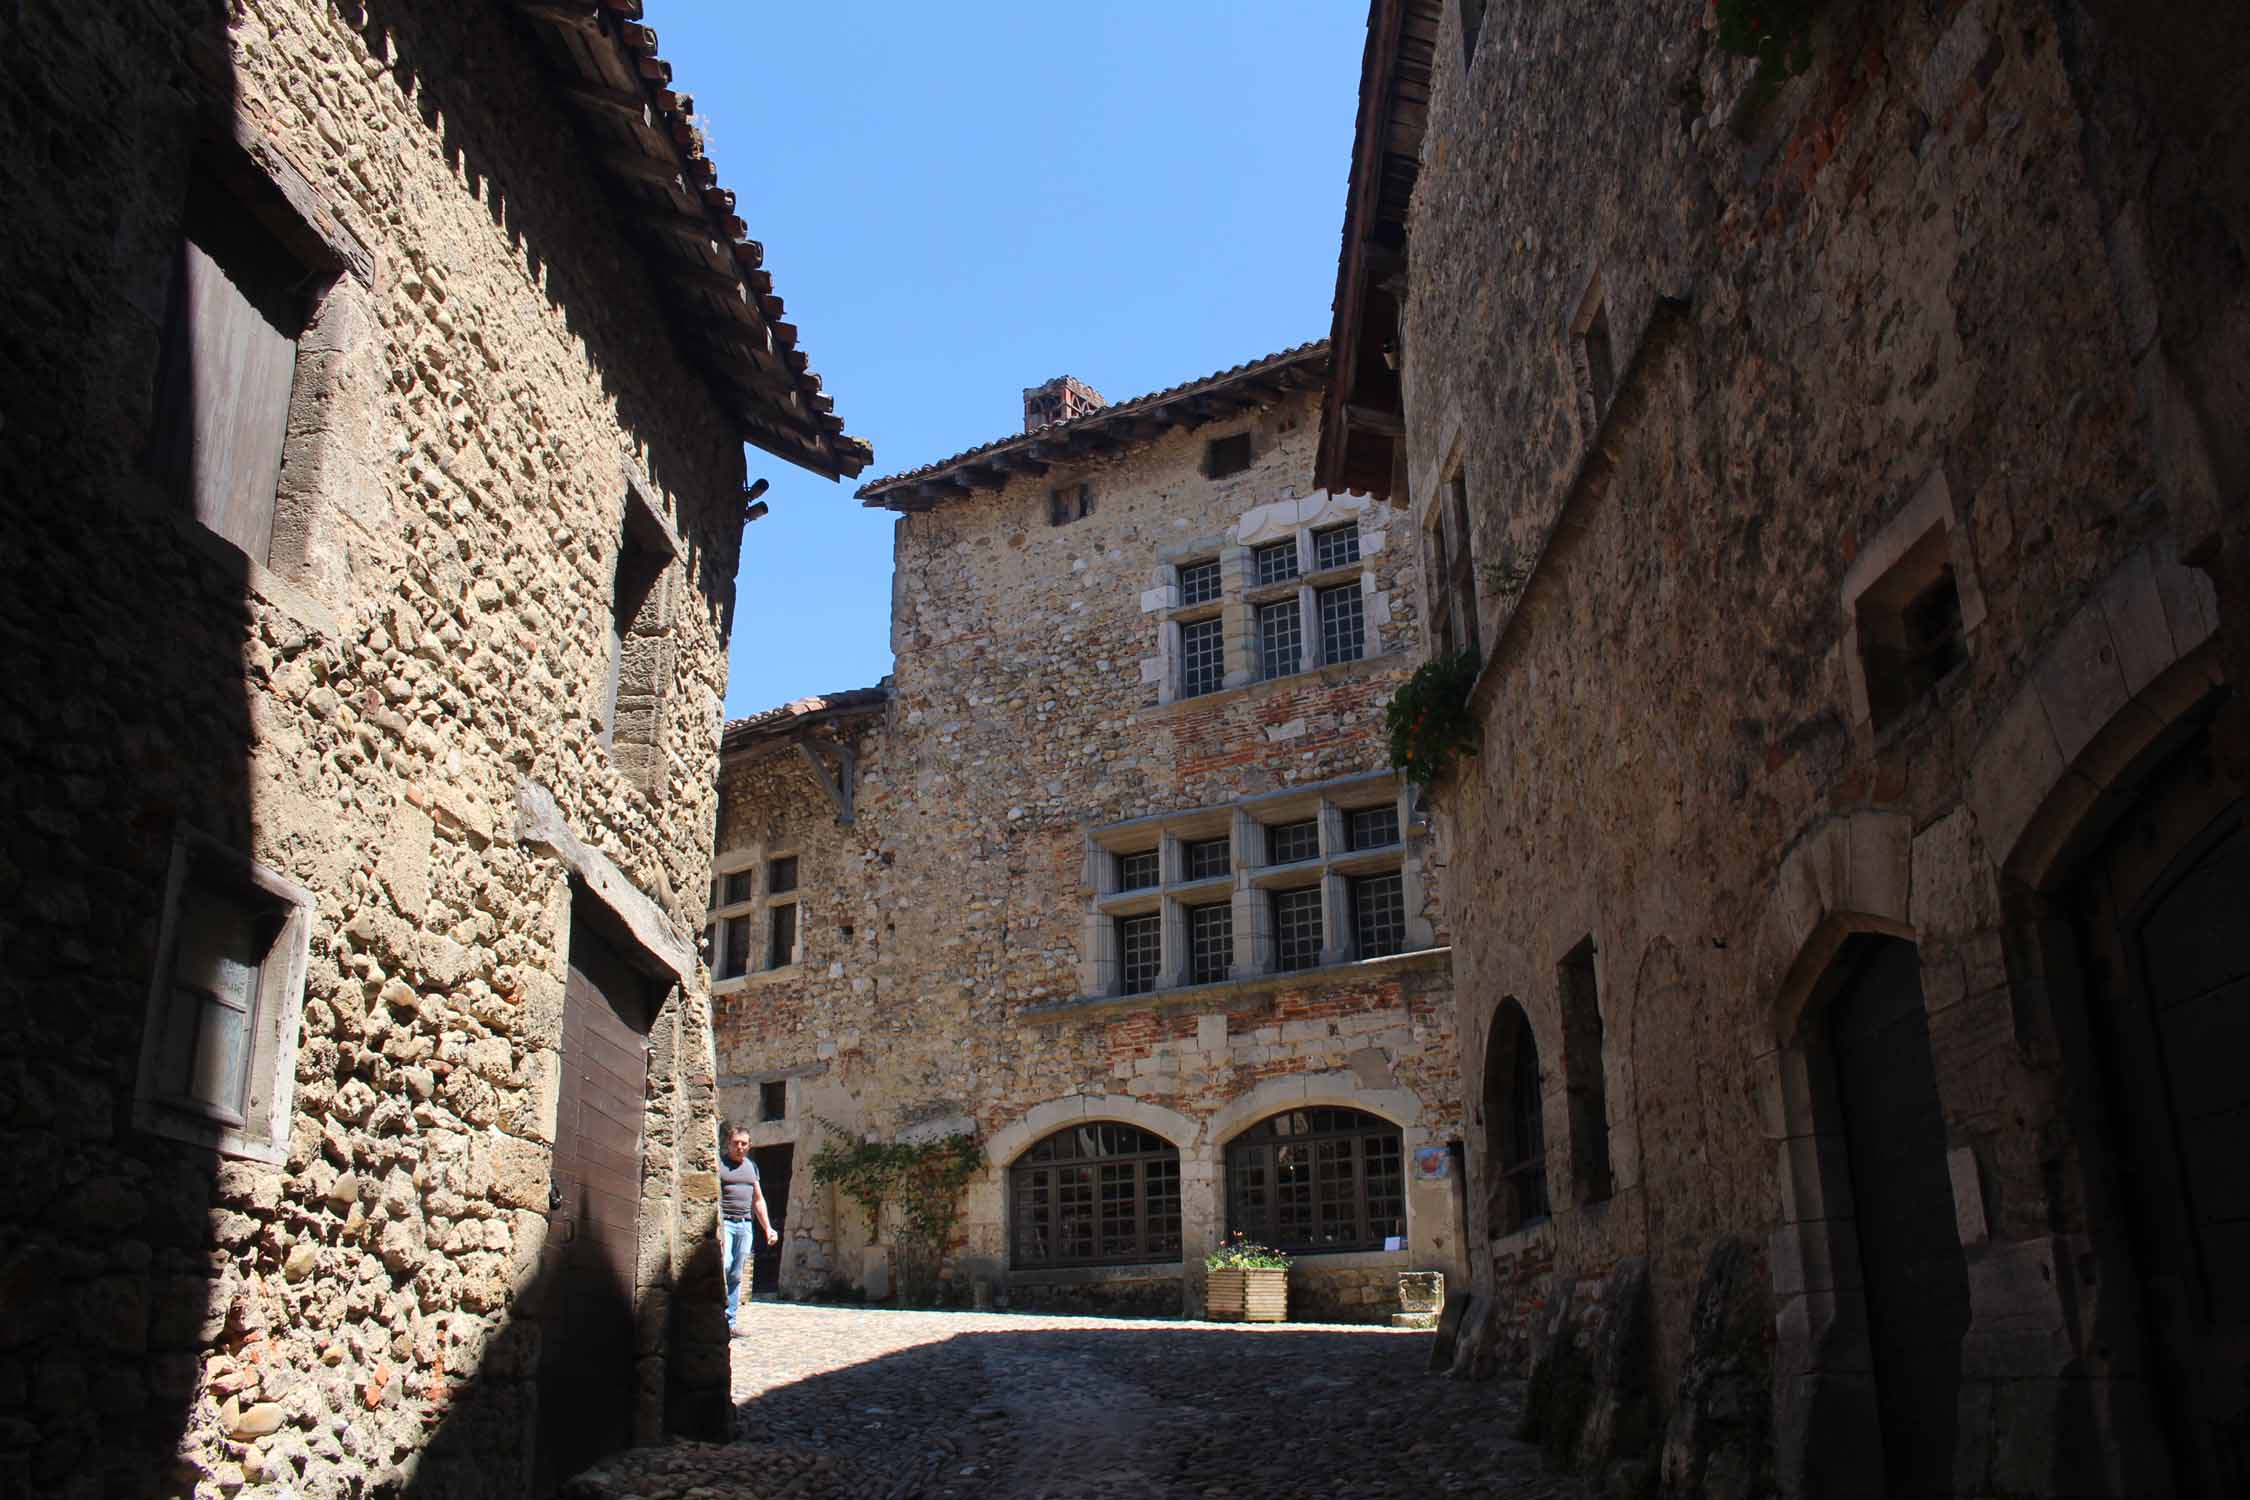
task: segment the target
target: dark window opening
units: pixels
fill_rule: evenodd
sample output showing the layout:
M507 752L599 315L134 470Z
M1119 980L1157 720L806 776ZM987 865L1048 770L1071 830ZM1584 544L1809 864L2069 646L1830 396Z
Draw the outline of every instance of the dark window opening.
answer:
M1059 526L1091 516L1094 507L1090 483L1081 483L1075 486L1065 486L1049 491L1049 520L1051 526Z
M1486 0L1460 0L1460 17L1462 33L1463 64L1465 71L1472 63L1486 9Z
M1285 601L1258 606L1256 617L1259 651L1259 676L1263 681L1294 674L1302 668L1302 619L1298 603L1294 598Z
M1398 811L1395 803L1377 807L1348 810L1345 815L1346 847L1353 851L1385 848L1400 842Z
M1364 960L1403 952L1405 929L1402 874L1394 872L1382 875L1353 878L1349 884L1355 932L1355 956Z
M767 895L777 895L792 892L798 888L798 856L786 856L769 861Z
M1297 577L1299 572L1296 542L1292 539L1256 547L1252 552L1253 572L1256 584L1262 586L1286 581Z
M1316 859L1319 854L1318 819L1305 819L1291 823L1270 825L1266 830L1267 864L1283 865Z
M1231 868L1231 850L1229 837L1223 836L1217 838L1187 842L1184 847L1185 878L1192 881L1218 877L1228 874Z
M1319 590L1317 596L1322 641L1320 658L1325 665L1359 660L1365 653L1364 613L1362 591L1357 582L1338 587Z
M1599 1202L1611 1196L1612 1184L1604 1070L1604 1030L1600 1009L1593 939L1588 937L1570 951L1560 966L1563 1024L1564 1079L1568 1106L1574 1197L1578 1203Z
M1356 564L1361 559L1359 527L1357 521L1346 525L1316 531L1313 535L1316 570L1325 570Z
M751 932L750 919L745 916L721 920L713 925L714 979L723 980L738 978L746 973L749 965Z
M798 909L796 903L784 903L770 908L770 935L768 965L770 969L785 968L797 961Z
M1441 514L1433 518L1426 540L1427 587L1432 616L1432 634L1437 654L1452 655L1463 650L1480 655L1478 604L1465 472L1457 468L1447 481L1447 502Z
M1181 697L1194 697L1217 691L1224 682L1224 651L1221 620L1210 619L1185 623L1181 627L1181 652L1182 658Z
M760 1086L760 1120L769 1122L785 1120L786 1116L786 1082L781 1080L763 1082Z
M1489 1218L1495 1233L1512 1232L1548 1218L1550 1211L1546 1179L1540 1068L1535 1039L1520 1005L1509 998L1496 1017L1486 1059L1485 1121L1499 1169Z
M1231 972L1233 960L1232 905L1223 902L1187 908L1189 967L1188 982L1192 984L1214 983L1226 979Z
M1860 595L1854 610L1871 720L1878 730L1894 723L1936 690L1938 684L1968 660L1960 596L1951 560L1948 530L1939 525L1923 536L1886 573Z
M1159 883L1159 853L1155 850L1148 850L1116 855L1117 889L1122 892L1154 887Z
M1123 1124L1091 1123L1068 1128L1037 1143L1010 1167L1011 1262L1018 1269L1071 1265L1130 1264L1179 1260L1183 1249L1178 1148L1152 1133Z
M1244 432L1212 440L1206 444L1205 473L1210 478L1222 478L1249 469L1252 461L1251 434Z
M1596 423L1608 408L1614 389L1614 372L1611 337L1605 303L1598 302L1580 337L1581 374L1591 406L1592 418Z
M1274 969L1285 972L1313 968L1319 964L1324 939L1321 888L1315 887L1273 893L1271 903L1274 937Z
M1273 1116L1233 1140L1226 1152L1229 1228L1255 1241L1297 1254L1381 1249L1406 1235L1403 1140L1397 1126L1359 1110L1315 1107Z
M1161 916L1152 914L1117 918L1116 935L1119 957L1120 993L1128 995L1146 993L1155 988L1161 965Z
M717 904L732 905L747 902L753 898L755 875L750 869L726 874L723 878L722 900Z

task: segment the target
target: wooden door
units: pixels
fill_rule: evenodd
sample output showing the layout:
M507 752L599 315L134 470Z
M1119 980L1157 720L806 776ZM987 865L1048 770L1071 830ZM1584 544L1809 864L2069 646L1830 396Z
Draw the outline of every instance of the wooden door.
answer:
M1835 1073L1844 1124L1889 1493L1896 1496L1951 1495L1962 1341L1969 1322L1968 1291L1946 1160L1946 1142L1915 946L1900 940L1867 940L1847 958L1855 967L1828 1012Z
M550 1202L539 1397L538 1495L552 1494L562 1481L632 1441L637 1400L634 1286L638 1246L642 1132L652 985L574 911L563 1029L562 1074Z
M761 1187L776 1240L770 1245L760 1240L754 1254L752 1291L772 1294L778 1292L782 1253L782 1243L793 1168L793 1146L785 1144L755 1149L751 1155L761 1176Z
M2140 1287L2159 1408L2171 1428L2176 1485L2183 1497L2250 1495L2250 839L2242 788L2228 783L2197 745L2160 774L2114 832L2077 892L2090 1014L2123 1190L2124 1234Z

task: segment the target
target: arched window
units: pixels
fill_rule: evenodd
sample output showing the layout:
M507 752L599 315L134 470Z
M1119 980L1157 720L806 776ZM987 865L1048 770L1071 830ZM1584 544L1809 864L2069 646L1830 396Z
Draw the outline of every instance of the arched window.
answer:
M1011 1166L1012 1266L1021 1269L1076 1265L1128 1264L1179 1260L1182 1252L1179 1152L1160 1136L1127 1124L1091 1122L1056 1132L1031 1147Z
M1406 1232L1402 1140L1398 1127L1373 1115L1347 1108L1306 1108L1273 1116L1240 1135L1226 1148L1230 1228L1253 1240L1295 1253L1378 1249Z
M1499 1166L1493 1189L1491 1220L1496 1232L1510 1232L1549 1217L1539 1059L1533 1032L1520 1006L1512 999L1505 1002L1495 1019L1487 1051L1485 1075L1485 1115L1487 1138Z

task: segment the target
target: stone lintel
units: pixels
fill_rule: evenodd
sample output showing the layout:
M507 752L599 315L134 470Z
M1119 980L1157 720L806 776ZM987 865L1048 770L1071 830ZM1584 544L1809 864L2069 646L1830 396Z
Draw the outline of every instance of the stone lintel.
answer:
M677 976L683 986L693 989L698 960L692 942L682 936L657 903L638 889L606 854L585 844L569 826L551 791L528 777L519 789L517 835L520 842L553 855L596 897L618 917L632 937L653 959Z

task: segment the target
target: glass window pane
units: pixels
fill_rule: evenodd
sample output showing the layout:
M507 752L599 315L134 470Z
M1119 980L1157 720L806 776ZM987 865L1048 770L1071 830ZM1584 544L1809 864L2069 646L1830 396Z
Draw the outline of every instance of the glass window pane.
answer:
M1338 663L1359 660L1365 653L1365 641L1362 593L1357 583L1318 591L1318 604L1322 637L1322 663Z
M1272 901L1275 936L1275 969L1283 971L1311 968L1319 963L1322 944L1322 901L1319 887L1274 893Z
M1259 675L1262 681L1294 674L1302 668L1302 621L1298 601L1291 599L1259 606L1256 615L1259 651Z
M1185 879L1198 880L1227 875L1231 869L1230 841L1226 836L1214 839L1187 842L1184 849Z
M1231 970L1233 959L1232 904L1224 902L1188 908L1189 965L1188 982L1195 984L1218 982L1226 978Z
M773 907L770 912L771 925L768 964L768 968L783 968L795 962L798 930L798 907L794 902Z
M1159 883L1159 855L1156 849L1117 855L1117 889L1122 892L1154 887Z
M1256 547L1253 552L1254 577L1259 585L1281 582L1299 576L1296 542L1292 539Z
M1357 878L1349 882L1355 927L1356 956L1365 959L1403 952L1404 934L1404 915L1402 877L1396 872L1383 875Z
M1327 569L1349 565L1360 561L1360 540L1358 523L1350 524L1314 532L1315 569Z
M1215 601L1221 597L1221 567L1216 559L1180 565L1178 572L1181 606L1189 606Z
M1182 674L1180 696L1191 697L1218 691L1224 680L1224 650L1221 620L1212 619L1185 623L1181 627Z
M1155 914L1119 918L1116 922L1120 968L1121 994L1146 993L1154 988L1160 967L1161 917Z
M1307 819L1292 823L1272 825L1267 829L1268 863L1273 865L1286 864L1316 859L1319 853L1317 820Z
M1347 848L1354 851L1386 847L1399 842L1399 825L1396 804L1387 804L1381 807L1351 810L1346 815Z

